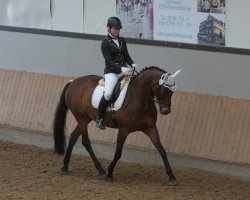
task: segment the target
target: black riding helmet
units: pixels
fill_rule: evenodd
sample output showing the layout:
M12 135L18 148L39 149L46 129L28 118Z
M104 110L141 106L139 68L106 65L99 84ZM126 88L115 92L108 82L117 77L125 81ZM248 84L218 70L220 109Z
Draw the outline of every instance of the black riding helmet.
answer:
M122 29L122 24L119 18L117 17L110 17L107 22L107 27L119 29Z

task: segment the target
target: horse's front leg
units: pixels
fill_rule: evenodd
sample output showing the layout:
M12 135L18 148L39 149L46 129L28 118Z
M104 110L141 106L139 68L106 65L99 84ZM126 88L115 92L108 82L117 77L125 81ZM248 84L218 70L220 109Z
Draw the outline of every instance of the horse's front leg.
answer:
M154 126L149 128L144 131L150 138L152 142L160 154L163 160L165 167L167 175L168 173L169 179L169 185L173 186L177 185L177 182L175 176L174 176L168 160L166 152L160 141L160 140L157 128L158 127Z
M117 138L117 144L115 154L113 160L109 166L108 169L108 175L106 177L106 181L108 182L112 182L113 180L113 174L114 168L119 159L121 158L123 146L128 134L129 134L129 131L121 130L119 130Z

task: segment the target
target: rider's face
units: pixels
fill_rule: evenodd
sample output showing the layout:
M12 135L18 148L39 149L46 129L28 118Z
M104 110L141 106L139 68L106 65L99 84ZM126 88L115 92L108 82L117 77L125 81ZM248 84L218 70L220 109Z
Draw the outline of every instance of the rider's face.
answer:
M114 28L110 28L110 33L115 37L117 37L119 35L120 31L120 29Z

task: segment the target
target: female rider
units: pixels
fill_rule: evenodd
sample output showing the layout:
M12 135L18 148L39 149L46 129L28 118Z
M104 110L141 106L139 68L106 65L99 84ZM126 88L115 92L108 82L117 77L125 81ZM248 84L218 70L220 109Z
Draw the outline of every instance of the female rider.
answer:
M102 42L101 46L101 50L105 60L104 79L105 77L105 87L104 94L100 101L97 113L96 126L101 129L105 129L104 113L109 104L109 101L113 92L115 86L119 78L122 74L126 74L126 73L131 70L127 67L132 67L136 68L137 66L133 61L130 56L128 52L126 43L125 39L119 36L120 30L122 26L120 19L117 17L110 17L107 22L108 33L106 37Z

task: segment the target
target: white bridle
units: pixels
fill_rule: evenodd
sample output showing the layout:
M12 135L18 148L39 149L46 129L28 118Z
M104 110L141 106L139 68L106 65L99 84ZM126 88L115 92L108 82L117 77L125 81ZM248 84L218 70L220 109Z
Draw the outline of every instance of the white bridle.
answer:
M181 70L177 70L172 76L170 73L166 73L162 75L159 81L159 85L169 88L171 91L175 91L177 88L177 87L174 80L177 75L181 72Z

